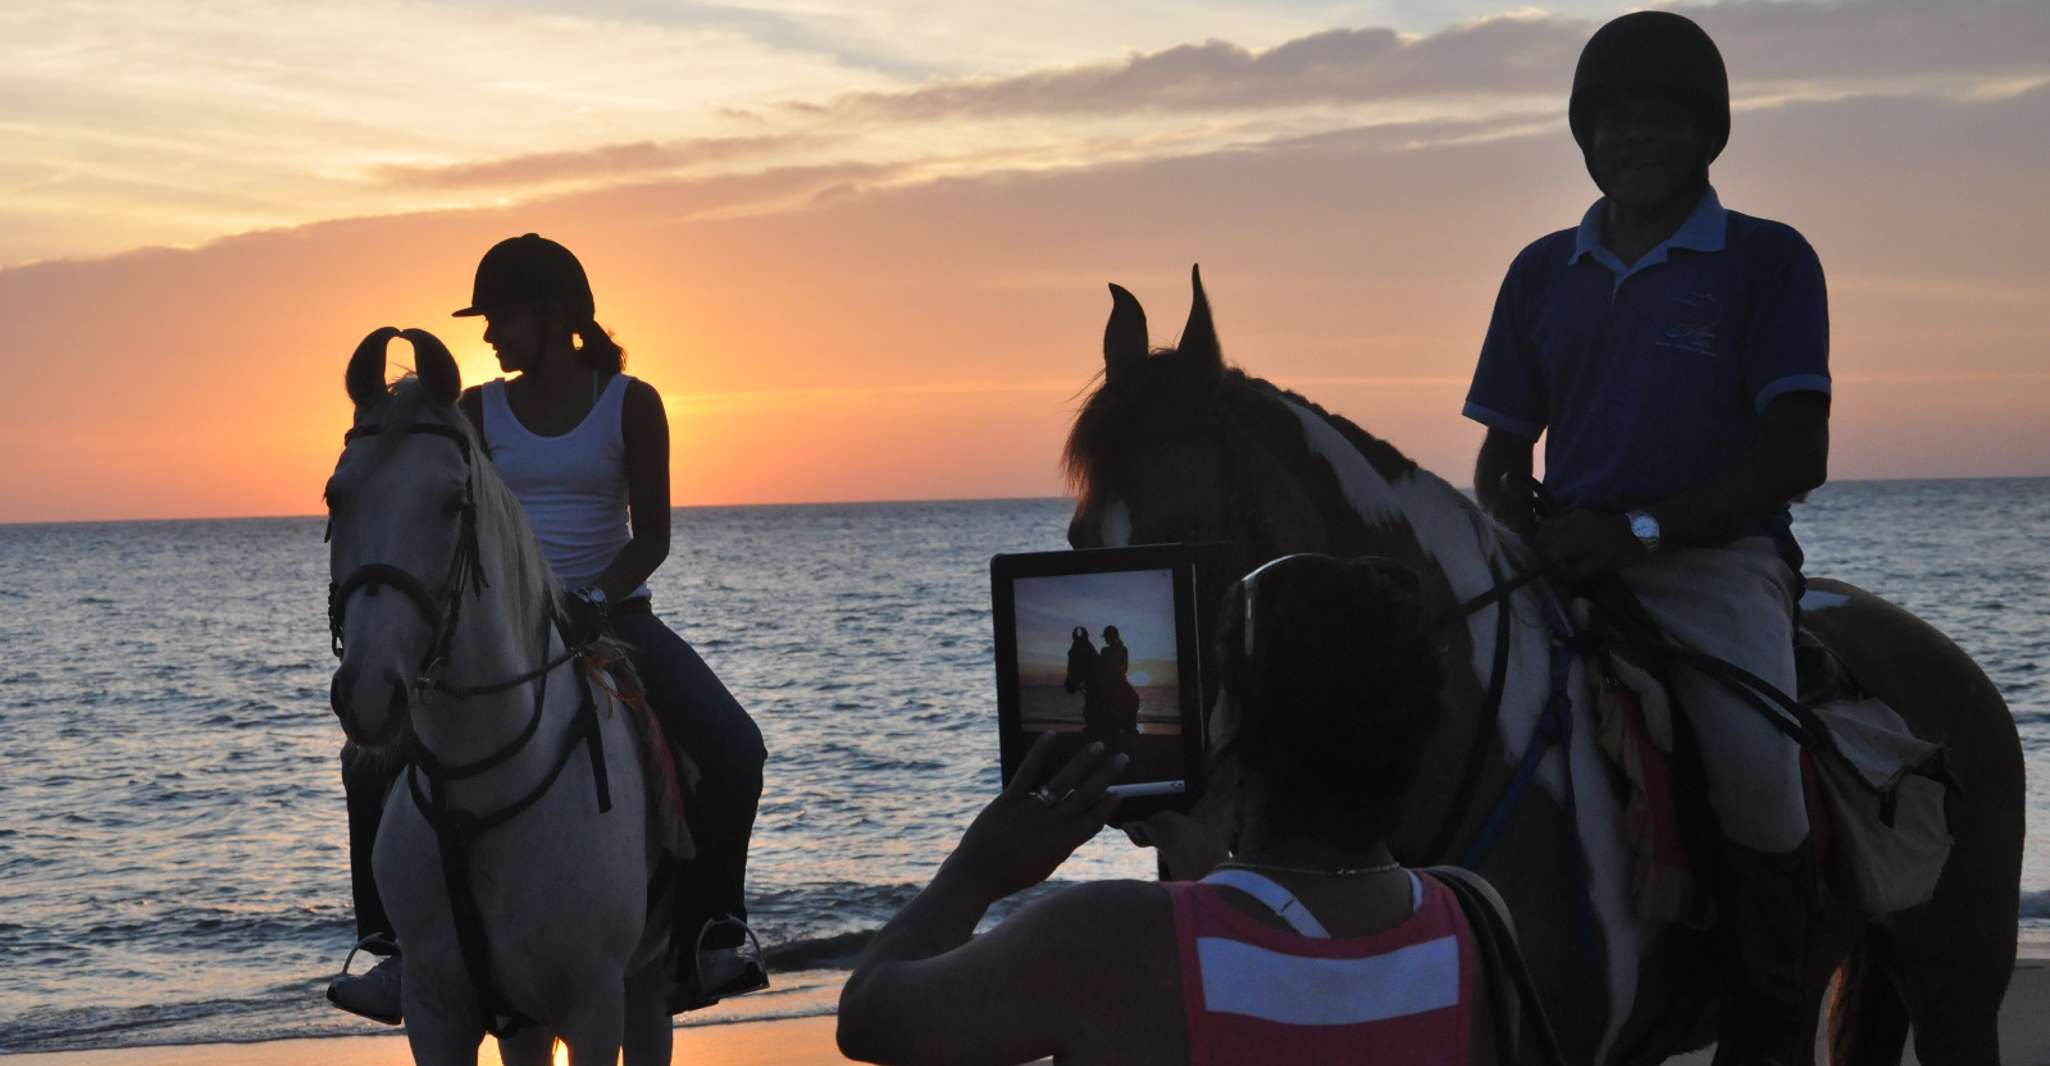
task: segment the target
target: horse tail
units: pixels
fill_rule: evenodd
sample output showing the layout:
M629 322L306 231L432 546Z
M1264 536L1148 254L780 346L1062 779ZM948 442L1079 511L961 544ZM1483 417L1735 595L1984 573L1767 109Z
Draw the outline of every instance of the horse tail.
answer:
M1833 1066L1899 1065L1911 1024L1905 1005L1889 974L1892 951L1886 930L1869 925L1862 929L1846 958L1827 1008L1829 1063Z

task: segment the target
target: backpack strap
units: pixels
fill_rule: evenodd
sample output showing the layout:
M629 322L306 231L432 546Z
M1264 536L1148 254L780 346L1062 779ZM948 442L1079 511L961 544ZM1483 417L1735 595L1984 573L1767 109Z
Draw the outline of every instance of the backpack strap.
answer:
M1545 1066L1563 1066L1564 1060L1505 914L1497 908L1479 875L1460 867L1436 866L1422 871L1446 886L1452 892L1473 932L1493 1002L1492 1016L1496 1037L1498 1060L1509 1064L1526 1061L1520 1053L1520 1040L1506 1008L1513 1001L1536 1038L1536 1061Z

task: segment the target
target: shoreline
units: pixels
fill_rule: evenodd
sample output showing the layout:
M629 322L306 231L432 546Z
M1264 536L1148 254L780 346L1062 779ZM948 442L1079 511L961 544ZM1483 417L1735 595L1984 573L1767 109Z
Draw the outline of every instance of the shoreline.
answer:
M10 1066L248 1066L410 1066L413 1061L403 1032L389 1034L298 1038L231 1043L160 1045L79 1051L29 1053L0 1056ZM677 1061L700 1066L804 1066L845 1061L835 1051L833 1014L804 1017L742 1018L677 1026L674 1052ZM486 1038L479 1050L478 1066L502 1066L495 1041Z
M750 1005L775 1007L770 1011L718 1007L675 1028L675 1060L699 1066L816 1066L844 1062L835 1045L833 1005L837 1002L840 980L799 981L779 1003L773 995ZM380 1034L161 1045L0 1055L9 1066L327 1066L406 1066L413 1061L402 1031ZM2050 975L2050 945L2029 940L2023 944L2000 1016L2002 1061L2010 1066L2050 1066ZM1713 1056L1712 1048L1669 1060L1678 1066L1707 1066ZM487 1039L479 1050L478 1066L500 1066L495 1042ZM1918 1063L1910 1045L1902 1063ZM827 977L828 971L810 971L811 978ZM1827 1061L1819 1050L1816 1061Z

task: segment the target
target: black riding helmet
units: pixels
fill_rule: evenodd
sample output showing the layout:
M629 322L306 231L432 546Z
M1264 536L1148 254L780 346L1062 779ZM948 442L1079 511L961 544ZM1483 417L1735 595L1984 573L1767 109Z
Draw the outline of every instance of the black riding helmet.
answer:
M1576 67L1569 109L1569 126L1585 157L1591 153L1594 123L1601 107L1618 96L1633 93L1666 95L1691 104L1697 109L1709 144L1703 167L1714 160L1726 144L1730 130L1730 108L1727 72L1722 57L1710 37L1692 20L1672 12L1642 11L1621 16L1602 26L1586 44Z
M471 305L452 313L455 317L476 316L503 309L553 304L561 309L567 321L575 325L593 321L595 304L587 277L577 258L563 245L530 232L495 244L483 257L476 270Z

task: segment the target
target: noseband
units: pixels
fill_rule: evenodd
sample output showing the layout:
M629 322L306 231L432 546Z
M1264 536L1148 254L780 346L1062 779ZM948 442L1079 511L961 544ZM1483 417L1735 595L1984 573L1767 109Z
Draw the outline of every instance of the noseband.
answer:
M345 654L344 626L347 601L360 589L374 596L387 584L411 600L436 633L417 671L423 684L445 661L460 619L460 607L466 586L476 596L488 585L482 570L478 545L473 462L469 440L459 428L437 423L417 422L402 428L401 432L431 434L452 440L461 450L466 470L458 538L440 592L430 591L425 583L401 567L377 562L361 565L339 582L330 582L328 605L332 650L338 659ZM345 435L345 445L360 438L379 435L384 426L368 422L350 429ZM326 538L332 535L331 517Z

